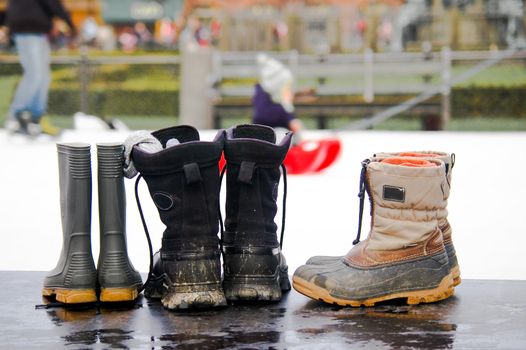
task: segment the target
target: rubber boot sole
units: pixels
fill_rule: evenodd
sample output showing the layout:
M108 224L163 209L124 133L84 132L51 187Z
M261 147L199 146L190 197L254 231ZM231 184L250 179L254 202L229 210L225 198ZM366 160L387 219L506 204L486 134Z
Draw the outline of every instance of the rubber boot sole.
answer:
M460 270L458 265L455 266L451 268L451 272L453 279L453 286L455 287L459 285L461 283Z
M95 289L74 289L46 288L42 288L42 295L48 297L54 297L59 302L66 304L92 303L97 301L97 297Z
M126 288L101 288L99 299L102 302L121 302L132 301L138 298L138 291L137 287L128 287Z
M287 270L278 272L275 276L245 276L225 277L223 285L226 298L230 301L280 301L283 293L290 291L291 285L288 276Z
M395 299L406 299L407 305L416 305L422 303L431 303L446 299L453 295L454 291L453 286L453 277L451 273L445 276L437 287L430 289L400 292L389 294L377 297L360 300L356 300L344 299L332 296L328 291L312 283L295 276L293 278L293 285L296 291L310 298L332 304L342 306L360 307L361 306L371 307L380 302Z
M221 284L216 284L191 285L181 286L175 286L168 290L163 296L161 300L164 307L171 310L180 310L200 308L210 308L223 307L227 305L226 299L222 289Z

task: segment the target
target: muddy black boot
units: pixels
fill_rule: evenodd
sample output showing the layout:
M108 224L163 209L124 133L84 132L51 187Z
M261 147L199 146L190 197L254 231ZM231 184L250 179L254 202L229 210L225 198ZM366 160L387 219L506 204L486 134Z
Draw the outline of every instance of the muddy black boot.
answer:
M65 143L57 145L59 169L60 202L62 223L63 243L61 254L57 265L45 278L42 292L43 296L55 296L57 301L69 304L93 302L97 301L96 290L96 272L91 249L91 211L92 189L90 145L81 143Z
M227 305L221 285L221 270L218 232L219 228L219 195L220 183L218 163L223 149L224 139L224 131L219 132L212 142L199 141L199 133L195 128L188 126L178 126L157 131L151 134L159 140L164 149L155 153L148 153L137 146L133 147L132 158L135 167L146 181L153 201L158 209L160 217L166 228L163 234L160 261L164 275L164 289L161 301L167 309L182 309L200 307L213 307Z
M360 196L362 209L365 190L369 195L371 202L371 229L366 240L359 242L359 233L354 246L347 255L332 264L320 265L303 265L295 271L293 279L294 288L299 292L311 298L333 304L355 306L372 306L381 301L396 299L405 299L408 304L428 303L445 299L453 294L453 279L438 220L438 213L443 207L446 185L445 166L442 160L394 157L381 159L368 159L362 163L361 189Z
M227 185L225 230L223 242L224 264L224 291L228 300L267 300L276 301L281 299L282 291L290 291L290 283L288 277L288 269L277 236L277 226L274 221L277 210L277 200L280 168L290 146L291 134L287 134L280 144L276 144L275 134L272 128L258 125L240 125L227 131L225 146Z
M98 170L98 185L100 229L100 251L97 269L100 289L100 302L112 302L131 301L137 299L138 291L143 284L139 272L135 270L129 259L127 251L125 226L126 216L126 198L123 174L123 144L97 144Z

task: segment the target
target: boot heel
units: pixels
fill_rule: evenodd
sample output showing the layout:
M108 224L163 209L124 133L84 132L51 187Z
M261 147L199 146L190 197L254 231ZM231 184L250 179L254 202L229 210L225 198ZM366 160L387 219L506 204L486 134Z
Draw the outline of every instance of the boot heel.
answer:
M54 289L44 288L42 291L42 295L48 297L54 296L56 300L65 304L93 303L97 301L97 298L95 289Z
M243 281L242 279L224 281L223 286L226 298L230 301L281 301L282 293L279 280L267 281L259 279L251 279L247 278Z
M287 273L288 269L281 266L280 254L270 254L266 255L260 254L225 254L224 262L224 280L223 284L226 298L233 301L244 300L279 301L282 296L282 291L286 291L290 290L290 284ZM227 252L230 249L226 248Z
M184 286L172 286L162 298L162 303L165 308L172 309L209 308L222 307L227 305L225 297L220 283L213 283L211 284L206 284L198 285L196 284Z
M454 294L454 284L452 274L446 276L436 288L430 290L409 292L407 298L407 305L416 305L422 303L430 303L440 301L448 298Z
M102 288L100 294L100 298L99 296L101 302L122 302L131 301L135 300L138 296L138 290L136 286L128 288Z
M172 309L203 308L208 308L226 306L226 300L222 289L221 282L220 264L219 255L214 252L212 257L206 259L184 260L168 260L163 258L163 266L166 273L164 282L167 287L166 291L162 296L161 302L165 308Z

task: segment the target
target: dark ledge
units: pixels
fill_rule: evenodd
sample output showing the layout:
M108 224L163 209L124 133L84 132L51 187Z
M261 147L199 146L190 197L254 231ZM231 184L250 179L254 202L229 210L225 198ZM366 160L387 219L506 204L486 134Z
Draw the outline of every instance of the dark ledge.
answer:
M456 289L455 296L443 302L414 306L392 303L370 308L340 308L310 300L292 290L280 303L266 304L237 304L218 310L206 310L187 312L171 312L164 309L160 303L141 298L134 304L110 306L92 305L65 308L52 305L42 306L45 302L39 294L44 272L14 272L0 271L2 281L0 315L0 347L8 349L106 348L159 349L257 349L262 348L291 349L389 348L462 349L526 349L526 281L465 280Z

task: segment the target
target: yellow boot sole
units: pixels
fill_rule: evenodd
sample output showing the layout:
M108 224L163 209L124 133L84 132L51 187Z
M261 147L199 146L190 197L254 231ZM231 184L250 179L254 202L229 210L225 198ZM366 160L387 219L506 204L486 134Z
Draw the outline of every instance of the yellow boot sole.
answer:
M458 265L452 268L451 269L451 273L453 277L453 285L454 287L458 286L461 283L460 270Z
M361 300L351 300L338 298L330 295L328 291L312 283L295 276L293 278L293 286L296 291L310 298L332 304L343 306L347 306L358 307L362 306L371 307L377 303L383 301L401 298L406 298L408 305L416 305L422 303L430 303L442 300L447 298L454 294L452 273L443 278L437 288L414 291L399 292L377 297Z
M121 302L132 301L138 298L138 293L137 288L134 287L130 288L102 288L100 295L100 302Z
M57 301L67 304L92 303L97 301L95 289L73 289L47 288L43 288L42 293L43 296L50 297L54 296Z

